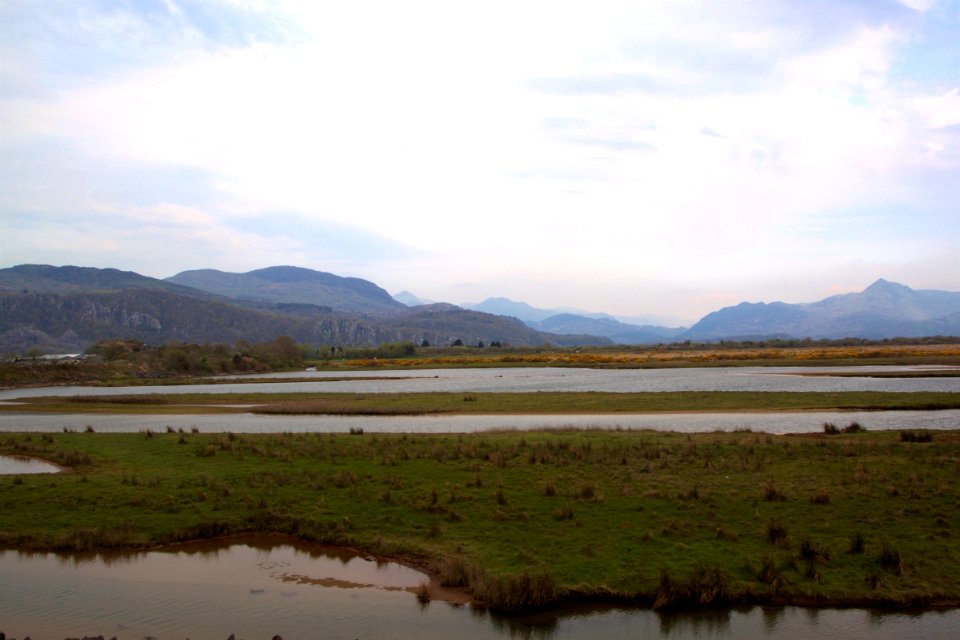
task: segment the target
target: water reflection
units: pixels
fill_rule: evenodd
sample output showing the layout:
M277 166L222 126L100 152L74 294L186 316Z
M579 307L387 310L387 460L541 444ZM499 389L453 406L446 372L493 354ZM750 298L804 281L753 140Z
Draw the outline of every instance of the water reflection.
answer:
M676 612L665 612L658 615L659 619L661 636L665 638L678 637L682 638L695 637L721 637L729 633L731 624L731 609L715 608L717 609L707 609L696 614Z
M871 373L942 371L941 367L756 367L653 369L511 368L421 370L416 372L394 371L378 372L378 379L370 380L368 372L354 372L332 375L328 373L308 374L312 381L302 382L242 383L125 387L53 387L0 390L0 401L40 396L209 393L345 392L362 393L593 391L614 392L707 391L793 391L797 392L868 391L902 392L913 391L960 391L960 377L870 377ZM854 374L848 377L827 374Z
M89 426L97 432L111 433L151 431L164 432L168 428L186 431L252 433L347 433L352 429L372 433L467 433L495 429L587 428L666 430L688 432L730 431L748 429L774 434L821 432L825 421L842 426L854 421L872 430L899 429L960 429L960 410L937 411L823 412L780 412L648 414L544 415L448 415L424 416L272 416L248 414L214 415L105 415L0 413L0 432L57 432L65 430L83 431Z
M61 468L51 463L41 460L33 458L17 456L0 456L0 475L15 475L38 474L59 473Z
M581 606L523 616L504 616L480 608L435 601L421 607L410 589L426 578L423 573L392 563L375 561L342 549L297 543L283 536L259 536L190 544L134 554L87 554L66 556L0 552L0 629L10 637L59 638L96 633L120 638L169 637L222 640L234 632L238 637L343 638L516 638L522 640L548 640L564 638L605 638L616 640L641 637L686 640L692 638L767 638L790 640L813 637L843 637L849 640L896 638L934 639L959 637L960 610L904 614L857 610L816 610L791 607L745 607L662 613L641 609Z

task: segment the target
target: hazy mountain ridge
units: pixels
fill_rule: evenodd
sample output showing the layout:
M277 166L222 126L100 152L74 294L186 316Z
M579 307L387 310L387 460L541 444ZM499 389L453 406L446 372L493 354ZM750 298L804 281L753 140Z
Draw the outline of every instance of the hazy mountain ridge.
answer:
M631 325L600 314L595 318L569 313L553 314L536 321L478 311L443 303L407 307L371 282L294 267L272 267L238 275L207 269L187 272L164 281L114 269L22 265L0 271L0 353L24 352L30 348L76 350L101 339L130 338L151 342L262 342L284 334L306 344L374 346L383 342L408 341L443 346L459 340L466 345L496 342L517 346L663 343L690 340L789 338L886 338L960 334L960 293L914 289L880 279L861 293L842 294L811 303L745 302L710 313L688 330L648 325ZM533 314L543 310L502 298L487 301L504 309ZM188 286L182 282L202 283L206 291ZM344 312L343 306L364 309Z
M421 298L408 291L405 290L392 295L395 300L407 306L419 306L433 304L436 302Z
M960 335L960 293L932 290L914 290L904 285L880 279L861 292L836 295L816 302L791 304L781 302L765 303L742 303L710 313L678 338L684 340L714 340L776 336L796 338L835 338L856 337L874 339L936 335Z
M400 310L405 306L392 298L388 292L371 282L358 278L338 276L334 274L289 266L275 266L243 273L233 273L210 269L185 271L166 279L165 281L239 300L260 303L302 303L331 308L335 311L355 313L388 313Z
M464 305L471 309L518 318L532 328L545 332L561 334L584 334L605 337L616 343L623 344L654 344L671 341L684 332L686 328L674 328L657 325L639 325L623 322L608 314L579 312L564 312L537 308L526 303L499 297L487 299L480 303Z
M532 327L539 330L552 333L588 334L606 337L619 344L653 344L671 342L686 330L682 328L673 328L651 325L632 325L610 318L593 318L568 313L555 315L541 321L527 323Z

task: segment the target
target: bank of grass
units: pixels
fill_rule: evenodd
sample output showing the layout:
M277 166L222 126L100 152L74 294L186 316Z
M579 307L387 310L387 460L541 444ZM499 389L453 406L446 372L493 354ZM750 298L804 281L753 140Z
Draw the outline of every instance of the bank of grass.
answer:
M960 392L712 392L660 392L638 393L578 392L492 393L256 393L204 394L126 394L120 395L25 398L22 404L0 405L0 411L33 411L85 413L169 414L251 412L268 414L387 415L454 414L564 414L682 412L852 410L863 411L886 410L936 410L960 408Z
M462 587L495 609L520 610L572 601L611 601L663 607L759 602L899 607L960 605L960 431L934 432L931 438L902 437L898 431L778 436L749 432L695 434L586 430L558 430L451 435L319 434L246 435L183 433L104 434L94 433L11 434L0 437L0 453L33 455L72 467L63 475L0 477L0 547L30 550L85 550L146 547L177 541L256 531L286 533L305 540L347 545L375 554L402 558L430 566L445 584Z

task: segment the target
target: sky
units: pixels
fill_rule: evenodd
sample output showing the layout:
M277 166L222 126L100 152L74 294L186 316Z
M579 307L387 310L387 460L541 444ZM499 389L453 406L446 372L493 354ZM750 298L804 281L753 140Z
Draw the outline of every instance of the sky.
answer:
M960 290L960 0L711 0L380 2L233 0L0 0L0 268L26 263L120 268L159 278L200 267L239 272L275 265L293 265L371 280L389 291L460 304L501 296L543 308L571 308L680 325L739 301L808 302L865 288L880 277L919 289Z

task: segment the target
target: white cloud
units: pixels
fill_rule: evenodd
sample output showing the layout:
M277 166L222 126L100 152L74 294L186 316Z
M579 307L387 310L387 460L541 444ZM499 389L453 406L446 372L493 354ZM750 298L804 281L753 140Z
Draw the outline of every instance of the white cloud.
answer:
M38 159L1 184L0 205L11 210L50 210L72 201L84 212L108 212L175 247L183 268L199 267L197 255L230 267L302 260L318 268L344 267L387 286L438 299L467 279L495 296L505 286L535 294L594 296L598 303L566 302L590 309L625 301L623 291L691 288L690 309L713 300L704 291L736 291L759 278L790 280L797 273L827 273L843 260L834 253L893 251L901 264L944 264L941 254L898 242L897 226L934 217L956 189L941 178L960 163L949 128L960 123L958 90L933 89L895 72L904 50L918 44L894 13L845 24L798 5L759 3L740 13L710 3L540 3L465 5L442 3L282 3L285 27L296 17L297 37L222 35L219 40L193 23L187 6L172 2L162 31L137 15L91 9L82 26L102 25L123 48L121 34L136 35L145 50L174 44L171 56L144 55L137 64L90 64L69 82L19 58L2 72L10 79L37 69L40 90L0 96L2 144L11 159L46 140L59 156L46 170ZM856 215L896 205L910 206L879 240L846 239ZM320 249L306 237L345 224L357 233L355 259ZM180 193L152 192L150 175L174 167L199 177ZM230 26L244 27L246 12L274 12L277 4L237 2ZM65 154L84 168L61 181ZM28 248L31 236L7 219L2 222ZM28 198L43 180L58 197ZM256 231L269 215L279 223ZM657 300L681 301L662 290ZM140 248L135 233L121 238ZM116 166L134 167L122 179ZM39 254L52 245L34 240Z

